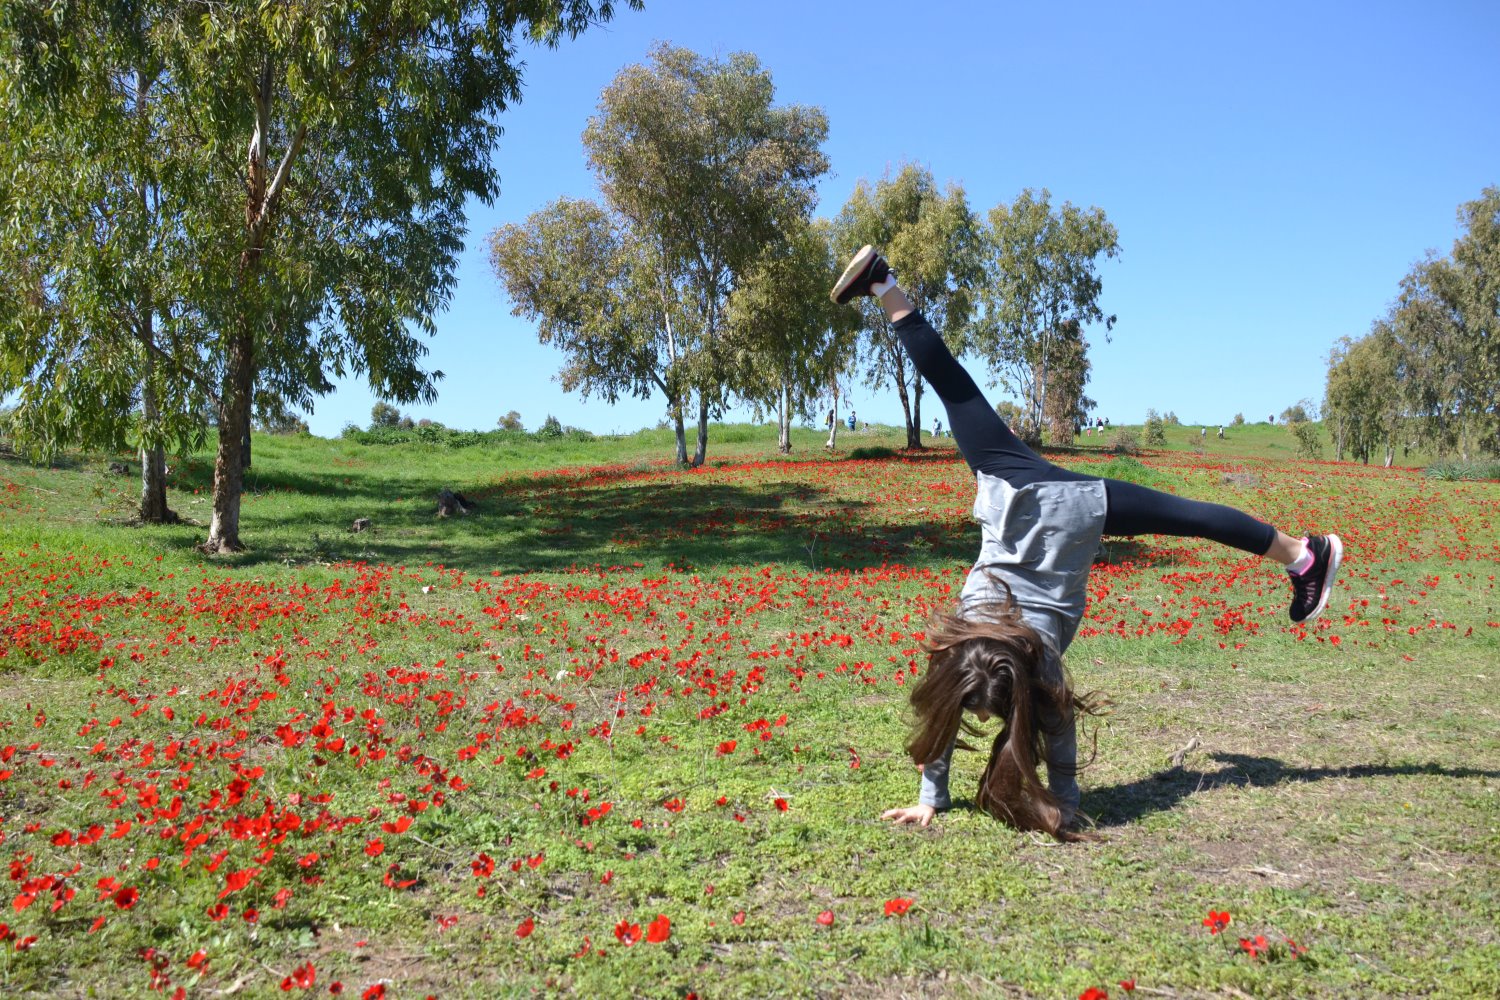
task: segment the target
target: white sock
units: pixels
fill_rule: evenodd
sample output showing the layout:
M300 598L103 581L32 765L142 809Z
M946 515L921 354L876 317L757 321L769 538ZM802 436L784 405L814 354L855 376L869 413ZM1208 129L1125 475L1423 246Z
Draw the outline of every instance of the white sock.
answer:
M1303 546L1303 554L1286 567L1288 572L1295 575L1299 575L1306 572L1311 566L1314 560L1314 555L1305 536L1302 540Z
M898 286L894 275L888 274L885 280L881 282L874 283L870 286L872 295L879 301L887 292Z

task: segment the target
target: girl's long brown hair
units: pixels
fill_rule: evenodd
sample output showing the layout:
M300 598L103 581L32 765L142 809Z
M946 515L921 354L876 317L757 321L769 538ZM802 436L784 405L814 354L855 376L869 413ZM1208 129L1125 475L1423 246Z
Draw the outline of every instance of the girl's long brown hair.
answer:
M934 612L922 647L929 655L928 670L909 696L916 715L916 728L906 748L918 765L937 759L961 733L978 736L978 731L962 713L983 710L1002 722L976 795L976 804L984 811L1019 830L1040 830L1067 842L1086 838L1065 828L1060 803L1037 777L1037 763L1045 758L1045 740L1050 731L1073 724L1074 714L1100 715L1109 702L1097 694L1075 695L1066 671L1046 672L1047 649L1039 634L1025 622L1009 597L984 606L966 608L963 617L949 612ZM1048 767L1079 767L1074 762L1058 762ZM975 749L959 740L960 748Z

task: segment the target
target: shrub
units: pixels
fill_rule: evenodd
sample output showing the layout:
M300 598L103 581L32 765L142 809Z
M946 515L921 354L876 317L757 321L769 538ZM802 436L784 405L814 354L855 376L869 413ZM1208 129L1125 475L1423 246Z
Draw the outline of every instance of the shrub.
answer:
M1168 411L1162 418L1162 422L1167 426L1180 426L1180 421L1174 411Z
M555 416L548 414L542 425L535 433L538 438L558 438L563 436L564 432L562 425Z
M259 421L260 429L265 433L276 435L310 435L310 429L305 420L293 413L283 410L269 415L263 414Z
M1144 426L1145 444L1149 447L1163 447L1167 445L1167 441L1165 433L1165 420L1153 409L1148 409Z
M1119 427L1114 429L1109 446L1110 451L1118 455L1138 455L1141 451L1139 437L1134 430L1124 427Z
M394 427L400 425L402 421L402 416L399 410L393 405L384 401L377 401L371 409L371 429L382 427Z
M512 409L497 421L497 427L503 430L510 431L523 431L524 427L519 412Z
M1307 421L1291 423L1289 428L1297 443L1299 457L1315 459L1322 457L1323 445L1318 425Z
M1282 422L1286 424L1294 424L1305 423L1317 419L1316 408L1310 400L1304 399L1284 410L1281 415Z
M884 446L863 446L853 449L848 453L848 457L853 460L874 460L894 458L897 454L892 448Z
M1231 427L1242 427L1245 423L1245 419L1243 413L1236 413L1231 423Z

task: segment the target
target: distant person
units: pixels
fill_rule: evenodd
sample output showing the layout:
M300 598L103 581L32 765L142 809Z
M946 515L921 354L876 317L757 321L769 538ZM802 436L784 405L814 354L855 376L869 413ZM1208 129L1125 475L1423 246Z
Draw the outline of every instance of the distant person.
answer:
M1205 424L1201 429L1200 434L1200 440L1206 440L1207 428Z
M1102 703L1095 695L1076 695L1060 659L1081 625L1090 569L1102 535L1164 534L1205 538L1273 559L1288 568L1293 594L1289 615L1294 623L1310 621L1326 608L1343 554L1337 535L1294 538L1235 509L1063 469L1043 460L1014 436L942 340L901 290L880 254L867 245L855 255L830 294L841 305L859 296L875 296L914 366L943 401L957 446L976 476L978 496L973 510L983 526L983 545L954 610L934 612L921 645L928 655L927 670L910 695L918 726L906 749L922 769L919 803L882 814L894 823L929 825L937 810L949 808L948 775L952 751L967 726L965 711L980 721L1001 720L974 802L983 810L1020 830L1042 830L1062 840L1075 840L1079 802L1076 714L1098 712ZM1037 763L1047 764L1047 788L1038 780Z
M847 419L847 428L852 431L856 429L856 416L855 411L851 409L851 411Z
M1217 436L1219 440L1223 440L1225 437L1224 428L1222 424L1218 427L1218 432Z
M935 416L933 420L932 434L934 438L942 437L942 425L940 419Z

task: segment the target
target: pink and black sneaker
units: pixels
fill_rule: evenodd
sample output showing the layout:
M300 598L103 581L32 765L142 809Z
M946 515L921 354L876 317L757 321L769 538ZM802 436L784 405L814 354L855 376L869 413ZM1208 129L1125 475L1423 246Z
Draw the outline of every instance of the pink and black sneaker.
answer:
M1327 606L1343 556L1342 542L1337 535L1330 534L1325 536L1313 535L1307 538L1307 547L1313 557L1313 563L1302 573L1289 573L1295 593L1289 611L1292 623L1300 623L1316 618Z
M882 282L889 276L890 270L886 261L872 246L866 245L859 250L848 265L830 293L831 299L838 304L846 304L856 297L870 295L872 285Z

